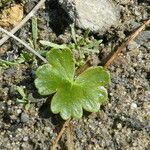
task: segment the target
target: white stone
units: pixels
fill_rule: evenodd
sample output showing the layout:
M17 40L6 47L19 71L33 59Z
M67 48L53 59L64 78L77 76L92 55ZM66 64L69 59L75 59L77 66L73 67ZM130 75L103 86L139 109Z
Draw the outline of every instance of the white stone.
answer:
M29 139L26 135L23 139L24 142L28 141L28 139Z
M19 114L23 111L21 109L17 109L17 114Z
M122 128L122 124L120 123L118 123L117 126L118 129L121 129Z
M135 109L136 107L137 109L137 104L136 103L132 103L131 106L131 108Z
M119 9L117 6L117 4L115 4L110 0L58 0L63 9L67 12L75 24L77 26L80 28L85 29L89 28L91 31L96 32L103 33L107 30L113 25L118 25L119 19Z

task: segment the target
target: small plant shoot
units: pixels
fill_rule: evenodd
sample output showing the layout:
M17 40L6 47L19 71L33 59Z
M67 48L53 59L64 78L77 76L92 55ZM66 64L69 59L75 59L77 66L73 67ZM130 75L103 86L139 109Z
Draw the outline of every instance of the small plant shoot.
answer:
M90 112L95 112L99 111L100 105L105 102L106 102L108 97L107 90L103 87L110 83L110 78L109 74L104 68L99 66L95 67L91 67L85 71L77 77L75 75L75 63L73 55L71 51L72 50L66 49L61 50L59 49L52 49L47 53L46 57L49 63L50 64L45 64L41 66L37 69L36 74L37 78L35 80L35 85L41 95L49 95L54 93L54 95L51 102L51 111L55 114L56 114L60 113L61 117L65 120L69 119L70 118L74 118L78 119L82 117L83 113L83 109Z

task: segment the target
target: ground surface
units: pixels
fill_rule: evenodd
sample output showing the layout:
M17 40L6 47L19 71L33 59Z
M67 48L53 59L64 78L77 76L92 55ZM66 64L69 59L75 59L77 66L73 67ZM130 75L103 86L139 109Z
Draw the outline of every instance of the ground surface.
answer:
M148 41L150 38L150 30L147 28L131 43L109 68L111 76L111 84L108 88L109 92L109 102L105 105L101 107L101 111L96 114L85 114L80 121L72 120L72 128L75 150L149 150L150 148L150 50L150 44ZM35 71L38 66L42 62L32 57L35 61L31 61L5 68L1 66L0 79L0 146L0 150L48 150L51 144L52 139L54 139L61 128L63 122L57 115L53 115L49 110L49 98L39 96L34 85ZM103 41L100 47L100 52L97 56L100 62L117 46L137 27L140 25L143 20L148 19L149 8L148 7L148 0L115 0L118 4L121 10L121 16L120 23L117 28L112 28L103 35L98 34L93 36ZM41 8L36 15L39 20L38 25L39 35L39 39L49 40L58 43L66 43L70 41L69 27L67 22L68 18L64 12L59 6L55 0L48 0L45 9ZM2 59L13 60L20 56L20 55L25 49L11 38L7 43L2 46L0 54ZM31 104L31 108L27 110L20 104L16 103L16 99L21 97L15 90L15 85L20 86L24 86L29 96L28 98ZM29 21L16 35L22 39L27 41L28 38L31 38L31 22ZM31 2L27 0L25 1L22 0L24 8L25 16L36 3L36 0ZM58 145L59 149L66 150L66 138L65 133ZM3 9L10 6L9 4L2 8ZM13 1L12 5L19 1ZM82 31L78 30L78 34L82 33Z

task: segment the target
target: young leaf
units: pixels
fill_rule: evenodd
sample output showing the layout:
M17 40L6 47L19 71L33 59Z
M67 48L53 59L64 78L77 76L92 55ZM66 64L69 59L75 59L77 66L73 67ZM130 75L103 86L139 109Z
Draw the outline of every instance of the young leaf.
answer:
M99 110L100 104L106 101L107 99L107 91L103 86L109 84L110 80L109 73L106 71L101 67L92 67L88 69L76 78L74 77L75 71L75 67L73 55L69 49L60 50L56 49L52 49L51 51L47 53L47 59L49 63L42 66L38 68L36 72L37 78L35 81L35 85L41 95L48 95L54 93L55 93L52 99L51 105L51 109L53 113L57 114L60 113L61 117L66 120L67 119L72 117L77 119L81 118L83 113L83 109L90 112L95 112Z
M103 86L107 85L110 81L110 78L108 73L101 67L91 67L85 71L79 76L77 77L75 82L84 86L94 87L97 86Z
M47 41L41 40L39 42L44 46L51 47L57 49L64 49L68 48L65 44L61 44L61 45Z

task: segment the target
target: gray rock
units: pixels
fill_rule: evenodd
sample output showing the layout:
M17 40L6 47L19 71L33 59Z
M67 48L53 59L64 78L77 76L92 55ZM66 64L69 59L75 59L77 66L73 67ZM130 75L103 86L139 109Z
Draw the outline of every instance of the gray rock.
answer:
M141 46L134 41L131 41L128 46L129 51L130 50L134 50L139 48Z
M149 42L150 40L150 31L148 30L146 30L140 33L140 35L134 40L139 44L143 44L145 42ZM150 46L150 45L149 44L149 46Z
M28 114L24 113L22 113L21 116L21 122L24 123L25 123L29 122L29 118Z
M119 20L119 8L110 0L58 0L63 9L67 12L77 27L84 29L90 28L89 29L94 32L99 32L103 33L107 30L113 25L114 26L118 24Z

